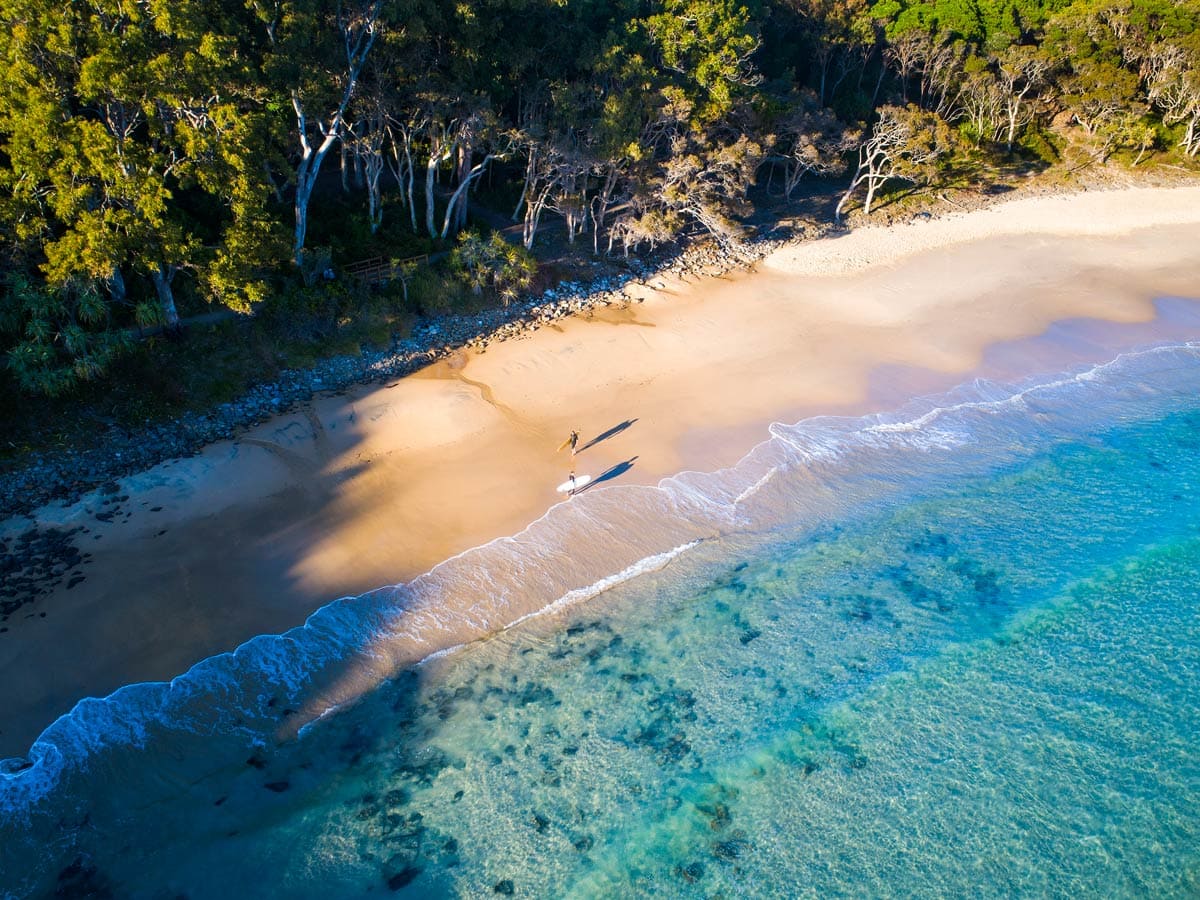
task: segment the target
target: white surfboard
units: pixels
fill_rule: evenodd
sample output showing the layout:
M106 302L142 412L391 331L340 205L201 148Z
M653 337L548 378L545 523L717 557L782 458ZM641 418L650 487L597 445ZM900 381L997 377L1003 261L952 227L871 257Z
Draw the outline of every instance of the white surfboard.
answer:
M562 483L555 489L559 492L568 493L574 490L578 490L591 481L591 476L585 475L577 475L573 483L569 480Z

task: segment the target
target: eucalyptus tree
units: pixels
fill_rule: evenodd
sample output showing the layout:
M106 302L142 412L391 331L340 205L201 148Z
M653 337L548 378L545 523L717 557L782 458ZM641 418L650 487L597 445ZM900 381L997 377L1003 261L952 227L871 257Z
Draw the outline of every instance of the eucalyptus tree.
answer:
M739 92L760 83L761 79L754 67L752 57L759 44L758 25L749 8L737 0L662 0L662 11L646 18L644 24L671 87L680 90L692 105L692 122L702 128L731 112Z
M817 94L809 88L789 94L783 99L784 111L772 125L776 146L773 153L765 158L764 162L773 166L783 164L783 196L789 200L805 176L831 176L845 171L845 154L855 148L858 135L838 119L829 108L821 105Z
M798 64L811 66L810 85L817 95L819 104L825 106L831 104L848 77L857 70L860 79L868 57L874 48L874 41L869 28L864 28L861 23L867 8L866 0L786 0L785 6L800 18L802 39L798 47Z
M1133 42L1123 39L1124 23L1117 7L1107 3L1079 2L1062 11L1049 22L1044 46L1047 51L1067 63L1056 81L1060 92L1059 101L1089 138L1099 138L1108 123L1117 119L1136 99L1140 89L1140 77L1126 63L1133 50Z
M1200 38L1193 38L1188 44L1163 41L1155 45L1147 56L1142 68L1147 82L1149 100L1161 112L1164 125L1183 125L1179 144L1185 154L1194 157L1200 154Z
M1200 156L1200 10L1195 3L1187 0L1139 0L1132 3L1128 15L1134 30L1140 39L1139 70L1145 86L1148 102L1160 112L1164 125L1180 129L1179 146L1188 157Z
M965 62L954 106L976 148L983 143L992 144L1004 130L1006 91L987 62L978 56L971 56Z
M835 219L840 222L843 211L860 187L864 189L863 212L868 216L878 190L892 179L915 183L932 180L938 161L950 150L952 139L948 127L940 117L910 104L906 107L886 106L880 110L878 119L859 147L858 163L850 184L835 208Z
M185 175L188 145L179 132L179 109L163 94L164 78L179 62L171 47L171 36L160 29L151 9L134 4L98 0L87 5L24 7L8 31L9 93L2 129L6 133L17 198L28 203L41 221L42 273L52 289L83 281L107 284L113 297L124 300L125 280L120 269L128 263L153 282L160 308L158 313L169 327L179 322L171 286L176 272L193 264L202 242L172 200ZM144 307L140 316L147 321L157 315Z
M403 28L384 28L378 37L362 74L347 117L355 125L343 137L343 143L350 142L357 166L361 166L368 198L368 216L372 233L377 231L383 220L384 171L390 171L395 180L401 205L408 210L412 231L418 232L415 205L413 201L415 140L426 124L421 115L419 94L423 72L426 67L429 47L434 38L429 32L429 12L421 2L412 2L393 13L403 16Z
M250 0L268 42L267 78L276 89L285 91L294 116L292 130L296 159L295 165L293 258L298 270L306 274L304 259L310 201L324 160L330 149L344 136L347 112L381 27L384 0L347 0L334 4L321 0Z
M1014 44L999 53L995 61L998 79L1002 88L1001 99L1006 139L1006 149L1011 152L1018 130L1032 119L1031 104L1048 85L1050 76L1055 66L1054 62L1038 46Z
M626 244L653 237L683 221L698 224L722 243L737 243L742 233L735 220L747 211L746 193L764 156L762 148L733 125L751 90L762 81L753 64L753 54L759 45L758 24L749 8L733 0L664 0L662 11L643 20L649 70L655 74L653 101L639 139L639 156L644 160L642 182L630 212L620 222Z
M246 23L225 8L192 0L132 3L108 0L63 4L39 0L7 0L0 37L7 86L0 101L0 129L5 151L3 184L21 259L22 278L10 279L9 296L28 321L27 337L41 349L22 344L22 371L73 372L77 378L94 377L112 355L98 347L117 348L122 342L83 337L131 322L179 327L176 290L179 273L190 273L210 298L241 306L261 295L248 268L270 247L270 230L257 110L262 100L247 80L253 56L240 40ZM63 377L47 375L46 385L61 390Z

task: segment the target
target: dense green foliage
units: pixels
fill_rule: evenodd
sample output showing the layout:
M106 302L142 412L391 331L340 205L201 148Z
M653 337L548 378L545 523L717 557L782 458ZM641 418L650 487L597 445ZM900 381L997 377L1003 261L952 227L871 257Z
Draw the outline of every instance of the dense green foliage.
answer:
M181 316L220 307L262 310L321 281L321 273L372 254L392 259L451 250L451 272L470 288L510 297L529 280L529 258L467 231L473 194L486 184L490 204L506 203L529 251L551 219L570 243L583 236L596 252L652 247L694 230L732 244L743 238L748 191L756 183L789 196L806 174L851 176L838 213L860 203L865 213L889 182L932 183L955 161L1018 156L1036 162L1071 148L1087 161L1124 153L1135 166L1151 151L1193 160L1200 151L1200 0L460 0L78 0L0 0L4 90L0 94L0 345L11 376L25 389L58 395L104 373L141 328L177 327Z

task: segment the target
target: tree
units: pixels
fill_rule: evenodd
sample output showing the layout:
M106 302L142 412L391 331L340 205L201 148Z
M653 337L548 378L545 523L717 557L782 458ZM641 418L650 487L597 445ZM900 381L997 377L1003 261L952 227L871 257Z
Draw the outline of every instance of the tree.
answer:
M1097 152L1097 156L1101 162L1107 160L1112 153L1119 149L1126 148L1137 149L1137 154L1131 165L1137 166L1156 139L1155 129L1146 121L1147 108L1140 104L1132 108L1122 111L1108 119L1098 130L1103 143Z
M516 211L523 211L523 245L527 250L531 249L544 211L548 208L557 208L561 213L568 206L564 200L570 193L580 194L579 181L585 181L592 164L577 147L569 146L571 135L564 135L555 140L527 140L525 178L521 200ZM568 222L569 238L574 239L574 223Z
M245 23L207 4L185 0L166 6L94 0L87 5L30 2L1 39L10 89L0 103L0 133L5 136L11 202L19 208L27 259L44 277L50 296L86 296L92 284L117 308L135 301L134 320L179 327L175 285L179 272L199 273L214 297L235 306L260 295L245 263L262 260L273 230L267 223L258 97L251 82L250 65L239 37ZM144 277L154 291L154 301L148 300L130 275Z
M948 126L938 117L911 104L907 107L883 106L869 137L860 145L856 170L850 185L835 208L835 220L840 222L843 210L860 187L865 185L864 214L869 215L874 198L879 188L892 178L913 183L932 180L937 162L947 151L952 144Z
M809 89L785 99L787 110L775 127L775 137L784 153L766 157L766 163L782 162L784 167L784 196L789 200L802 179L807 175L828 176L842 172L845 168L844 155L856 146L858 135L846 127L828 108L820 106L817 94Z
M1006 151L1011 152L1018 129L1030 120L1028 98L1031 94L1035 96L1043 88L1053 67L1051 59L1036 47L1023 45L1012 45L997 56L995 62L1002 91L1002 110L1005 118L1006 136Z
M863 36L865 30L859 27L857 21L863 17L866 4L861 0L788 0L786 5L798 15L803 25L802 51L798 58L810 61L815 69L814 88L820 107L833 103L840 87L855 69L861 70L865 63ZM870 53L872 46L868 43L865 49Z
M1164 124L1171 125L1183 124L1183 132L1179 143L1187 155L1194 157L1200 152L1200 37L1193 37L1190 47L1166 42L1157 43L1147 55L1142 70L1148 86L1148 100L1161 111Z
M1050 22L1045 47L1049 53L1067 62L1067 69L1058 79L1062 104L1089 137L1096 137L1103 126L1116 117L1134 101L1139 89L1139 75L1126 67L1126 61L1137 56L1134 42L1121 37L1127 30L1125 18L1119 9L1109 4L1080 3L1069 7Z
M680 142L666 164L657 188L662 204L669 210L699 224L722 244L733 245L740 243L744 230L736 219L751 211L745 196L763 157L761 147L743 135L733 142L711 148L704 148Z
M976 57L970 57L967 62L955 105L966 123L966 129L977 148L982 142L993 143L1004 128L1004 109L1006 96L1002 87L984 61Z
M331 15L329 5L319 0L280 0L272 6L251 0L272 47L270 81L276 86L287 85L288 100L294 113L293 135L299 147L295 175L293 259L298 270L305 272L304 256L310 200L325 156L344 133L347 112L381 25L382 0L353 0L338 3Z
M663 12L645 19L645 27L667 72L675 76L676 83L684 92L692 106L697 122L706 123L719 119L732 109L738 90L758 83L759 79L751 63L751 56L760 44L747 8L734 0L662 0Z
M458 160L457 185L447 202L440 234L432 235L445 240L453 228L460 229L466 225L469 190L476 180L483 174L494 159L507 157L514 141L512 135L501 132L494 117L485 112L480 112L469 118L457 131L455 144ZM481 161L472 165L476 149L490 145Z

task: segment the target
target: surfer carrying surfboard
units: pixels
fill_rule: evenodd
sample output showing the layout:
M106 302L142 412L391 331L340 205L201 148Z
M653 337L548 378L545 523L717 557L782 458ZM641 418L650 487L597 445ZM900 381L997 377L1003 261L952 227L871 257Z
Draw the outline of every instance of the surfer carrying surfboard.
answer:
M569 446L573 457L576 453L576 450L579 437L579 434L577 430L572 430L569 435L569 436L558 448L559 452Z
M582 490L592 481L591 476L585 474L576 476L573 465L568 480L557 486L556 490L560 493L571 495Z

